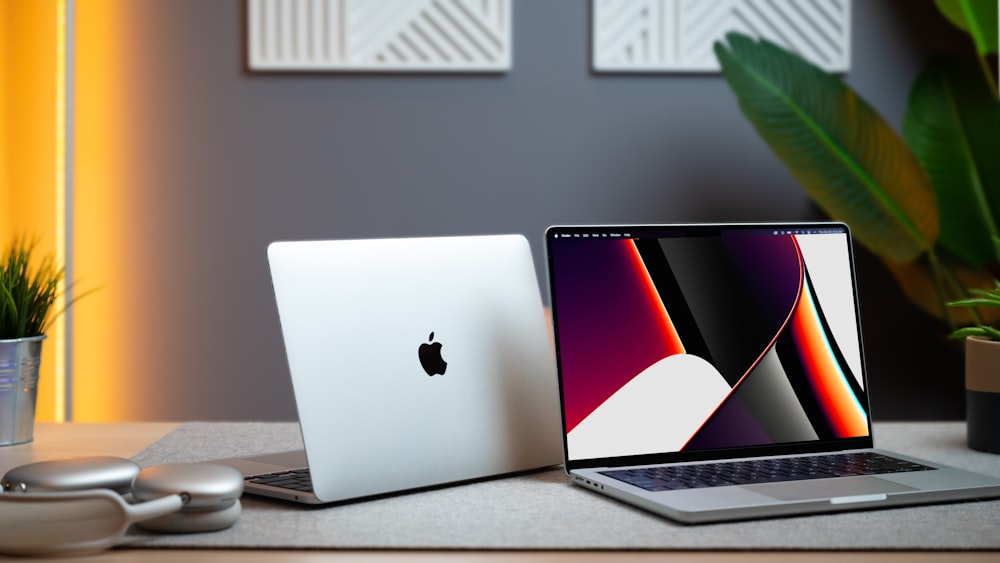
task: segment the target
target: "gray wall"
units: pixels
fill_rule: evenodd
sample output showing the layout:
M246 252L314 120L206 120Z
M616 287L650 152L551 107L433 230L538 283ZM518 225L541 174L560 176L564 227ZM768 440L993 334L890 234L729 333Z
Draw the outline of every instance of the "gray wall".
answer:
M263 251L272 240L518 232L530 237L541 273L543 229L556 223L822 219L821 215L740 114L732 93L719 75L598 76L588 70L589 2L582 0L518 0L514 6L514 69L503 75L409 75L259 74L246 71L244 0L120 0L129 35L126 137L132 140L126 172L134 217L122 221L122 234L142 243L131 278L109 282L140 288L150 299L130 305L141 363L129 367L129 388L142 397L129 417L148 420L289 419L296 418ZM961 417L961 355L940 342L934 324L916 315L898 295L880 263L861 252L859 266L874 412L877 418ZM846 78L895 124L901 123L907 92L929 46L942 31L929 1L855 0L853 11L853 68Z

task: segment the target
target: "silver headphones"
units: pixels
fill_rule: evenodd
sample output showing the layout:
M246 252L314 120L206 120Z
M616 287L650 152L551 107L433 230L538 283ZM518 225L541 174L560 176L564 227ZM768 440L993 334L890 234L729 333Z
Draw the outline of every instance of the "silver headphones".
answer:
M83 457L32 463L9 470L0 481L4 492L0 496L0 553L10 555L72 555L96 552L113 546L133 523L149 531L182 533L214 531L227 528L236 522L241 512L240 496L243 490L243 477L237 470L226 466L200 463L158 465L143 469L130 460L112 457Z

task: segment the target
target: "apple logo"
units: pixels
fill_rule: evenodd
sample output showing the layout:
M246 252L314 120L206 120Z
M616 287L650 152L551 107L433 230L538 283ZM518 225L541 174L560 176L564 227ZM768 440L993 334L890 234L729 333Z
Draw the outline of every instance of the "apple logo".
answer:
M441 375L445 373L447 366L447 362L442 358L441 353L442 344L439 342L434 342L434 332L431 332L427 343L421 344L418 350L418 355L421 365L428 376Z

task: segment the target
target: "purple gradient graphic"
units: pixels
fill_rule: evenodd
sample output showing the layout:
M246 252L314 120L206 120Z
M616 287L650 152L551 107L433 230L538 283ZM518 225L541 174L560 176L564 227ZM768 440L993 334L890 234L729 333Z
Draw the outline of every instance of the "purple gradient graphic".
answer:
M748 446L830 437L867 435L863 391L849 388L834 337L825 324L822 311L804 291L808 271L795 235L726 233L722 237L664 238L654 245L650 239L620 240L571 238L552 240L551 264L566 431L571 431L637 375L671 354L686 350L711 362L733 388L682 449L691 450ZM836 425L847 419L847 412L856 426L846 431ZM817 308L806 316L802 302ZM759 363L769 353L773 354L767 365ZM636 431L656 432L656 428L643 428ZM642 248L642 259L636 251L637 244Z
M635 258L634 246L630 240L603 240L584 245L578 240L553 241L553 276L557 281L555 295L561 369L565 380L563 385L566 427L567 433L609 397L649 366L670 354L670 338L664 331L661 305L650 300L648 275Z

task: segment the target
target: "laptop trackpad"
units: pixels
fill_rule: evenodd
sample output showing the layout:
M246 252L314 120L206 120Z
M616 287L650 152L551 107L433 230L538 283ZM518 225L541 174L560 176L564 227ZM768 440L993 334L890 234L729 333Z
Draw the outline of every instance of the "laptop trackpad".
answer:
M776 499L790 501L799 500L862 496L916 490L911 487L876 477L868 476L858 476L833 479L808 480L777 483L769 483L746 486L750 490L770 496Z

